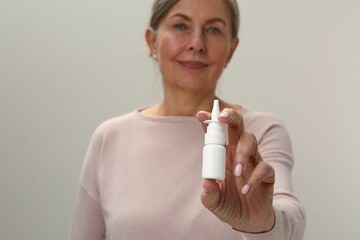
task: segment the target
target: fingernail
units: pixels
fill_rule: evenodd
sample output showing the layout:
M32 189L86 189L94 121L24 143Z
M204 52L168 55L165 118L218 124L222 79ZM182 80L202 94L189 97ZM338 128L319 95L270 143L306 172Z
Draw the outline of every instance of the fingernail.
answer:
M231 115L226 111L222 111L224 112L221 112L219 116L225 118L227 118Z
M206 114L208 112L201 110L196 113L198 114Z
M243 194L247 194L248 193L250 189L250 185L248 184L244 185L244 186L241 190L242 195Z
M209 190L205 187L204 182L202 186L203 186L203 189L205 193L209 193Z
M240 177L242 174L243 168L242 164L238 163L237 163L234 170L234 175Z

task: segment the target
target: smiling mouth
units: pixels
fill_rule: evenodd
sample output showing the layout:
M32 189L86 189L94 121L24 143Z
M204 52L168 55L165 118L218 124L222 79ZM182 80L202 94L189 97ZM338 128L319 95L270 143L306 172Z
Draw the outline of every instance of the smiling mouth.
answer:
M196 61L179 61L179 62L182 66L186 68L195 70L202 69L208 66L208 64L202 62Z

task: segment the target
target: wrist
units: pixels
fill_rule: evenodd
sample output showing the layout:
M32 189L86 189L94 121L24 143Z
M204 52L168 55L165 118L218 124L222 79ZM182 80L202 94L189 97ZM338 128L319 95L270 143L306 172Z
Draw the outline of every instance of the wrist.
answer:
M269 232L274 229L276 222L276 215L274 210L272 210L272 212L267 220L262 223L259 224L259 220L256 225L250 226L245 226L245 228L243 223L242 226L231 226L233 230L238 231L245 233L254 234L260 234Z

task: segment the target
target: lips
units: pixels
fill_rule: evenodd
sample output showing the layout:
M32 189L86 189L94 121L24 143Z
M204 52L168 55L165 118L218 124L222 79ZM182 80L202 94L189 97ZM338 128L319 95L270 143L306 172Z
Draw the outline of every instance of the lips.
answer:
M193 69L195 70L204 68L208 66L209 65L205 63L200 61L179 61L179 62L182 66L186 68Z

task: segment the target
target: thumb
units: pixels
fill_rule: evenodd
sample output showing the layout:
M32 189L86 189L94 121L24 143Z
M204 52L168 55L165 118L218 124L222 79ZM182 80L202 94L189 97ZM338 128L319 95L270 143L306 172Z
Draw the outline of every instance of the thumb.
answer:
M201 195L201 201L204 206L208 209L213 212L217 207L219 203L221 195L220 189L219 185L216 180L210 179L205 179L203 182L203 191Z
M199 111L196 116L197 120L202 123L203 130L206 132L207 128L207 124L204 124L205 119L206 120L210 120L211 118L211 113L204 111Z

